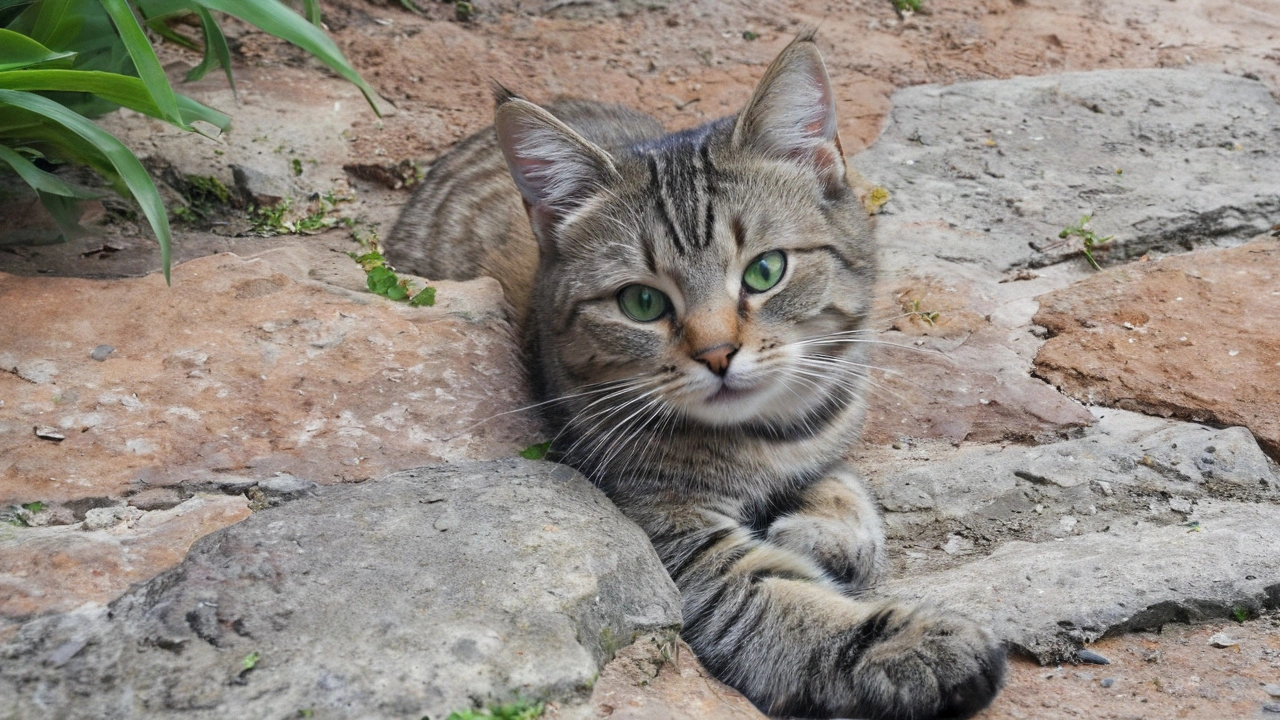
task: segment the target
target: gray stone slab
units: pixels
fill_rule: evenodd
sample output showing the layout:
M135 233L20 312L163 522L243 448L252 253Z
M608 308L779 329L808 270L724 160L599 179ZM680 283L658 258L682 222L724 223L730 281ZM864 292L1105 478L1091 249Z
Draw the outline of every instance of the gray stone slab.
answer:
M1081 438L1036 446L979 446L942 459L895 472L892 467L875 468L869 475L882 506L893 514L932 510L942 517L961 518L983 516L1011 492L1021 497L1028 488L1069 491L1102 499L1125 493L1160 499L1179 497L1192 501L1211 497L1280 503L1280 479L1250 432L1242 427L1217 429L1197 424L1156 418L1121 410L1092 408L1098 420Z
M1080 256L1080 239L1059 240L1059 231L1089 213L1098 236L1116 236L1105 258L1114 262L1150 251L1179 251L1203 243L1240 243L1268 229L1280 212L1280 106L1261 82L1204 70L1134 70L1126 69L906 88L895 92L889 123L876 144L851 160L861 173L889 189L892 197L881 218L881 237L889 256L889 268L910 267L914 259L924 255L980 264L997 271L1047 265Z
M1105 408L1092 408L1099 421L1078 438L1039 446L978 446L951 450L903 451L906 470L884 460L866 468L868 478L883 507L899 576L883 592L956 606L988 622L1013 647L1047 663L1073 660L1080 646L1108 634L1157 627L1164 623L1228 618L1237 605L1254 612L1280 604L1280 477L1251 434L1243 428L1218 429Z
M1227 618L1239 606L1255 615L1260 609L1280 607L1280 514L1274 506L1208 501L1198 506L1194 515L1198 526L1158 525L1140 521L1113 526L1110 530L1043 543L1009 542L985 557L945 571L911 576L889 583L884 592L964 609L978 619L990 622L995 632L1016 649L1045 663L1071 661L1080 645L1120 632L1160 628L1163 624Z
M326 486L199 540L180 566L130 590L107 609L92 607L27 623L0 650L0 696L6 697L7 718L285 718L310 709L318 716L444 718L453 710L520 697L560 701L562 718L584 716L590 688L602 663L641 632L674 633L680 622L679 596L643 533L576 472L556 464L516 460L416 469L360 485Z

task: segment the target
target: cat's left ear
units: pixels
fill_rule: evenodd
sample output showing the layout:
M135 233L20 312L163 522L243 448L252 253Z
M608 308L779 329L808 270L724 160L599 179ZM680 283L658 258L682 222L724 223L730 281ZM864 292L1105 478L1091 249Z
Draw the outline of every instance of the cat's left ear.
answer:
M556 227L591 195L618 175L610 154L586 139L541 107L510 94L500 97L495 120L497 139L513 178L525 201L535 233L547 248Z
M823 61L810 32L798 37L782 51L769 67L735 124L733 142L736 147L754 149L772 157L793 160L812 167L823 181L832 187L845 181L845 163L838 133L833 89Z

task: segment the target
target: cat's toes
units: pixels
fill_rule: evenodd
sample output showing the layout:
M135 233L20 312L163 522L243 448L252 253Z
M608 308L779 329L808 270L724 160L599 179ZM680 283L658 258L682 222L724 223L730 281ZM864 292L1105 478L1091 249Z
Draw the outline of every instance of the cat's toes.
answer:
M960 616L917 611L910 615L896 633L869 649L861 660L858 676L870 716L878 719L903 718L961 719L970 717L987 706L998 693L1004 678L1006 655L1004 648L990 631Z
M770 526L767 538L769 542L810 558L826 571L833 580L852 591L873 585L878 576L884 560L884 541L877 527L852 526L832 519L804 516L788 516L780 519Z

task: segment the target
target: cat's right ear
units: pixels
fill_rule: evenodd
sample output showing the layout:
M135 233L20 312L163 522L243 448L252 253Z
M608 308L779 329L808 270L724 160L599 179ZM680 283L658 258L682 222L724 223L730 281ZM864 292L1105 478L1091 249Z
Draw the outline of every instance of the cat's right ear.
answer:
M495 125L499 144L512 176L524 199L536 235L541 243L547 242L555 228L585 200L618 173L609 153L584 138L541 107L515 96L502 97L496 112Z

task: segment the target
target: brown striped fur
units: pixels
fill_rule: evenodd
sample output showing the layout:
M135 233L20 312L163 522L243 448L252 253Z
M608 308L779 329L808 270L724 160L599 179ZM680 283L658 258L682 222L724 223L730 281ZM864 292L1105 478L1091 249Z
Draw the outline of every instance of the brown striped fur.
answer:
M495 125L465 140L435 163L386 244L395 265L432 278L497 277L522 323L532 382L558 432L552 450L588 476L646 531L683 595L684 636L709 669L772 714L819 717L924 718L969 716L989 703L1002 681L1005 653L989 631L947 610L870 597L883 561L883 533L875 504L844 457L861 424L875 255L871 222L851 185L836 133L832 87L811 36L802 36L780 53L740 115L669 135L654 120L624 108L577 101L537 106L502 90ZM671 307L654 321L639 322L622 311L619 294L634 283L663 292ZM787 264L778 284L760 293L745 285L744 270L769 251L782 251Z

